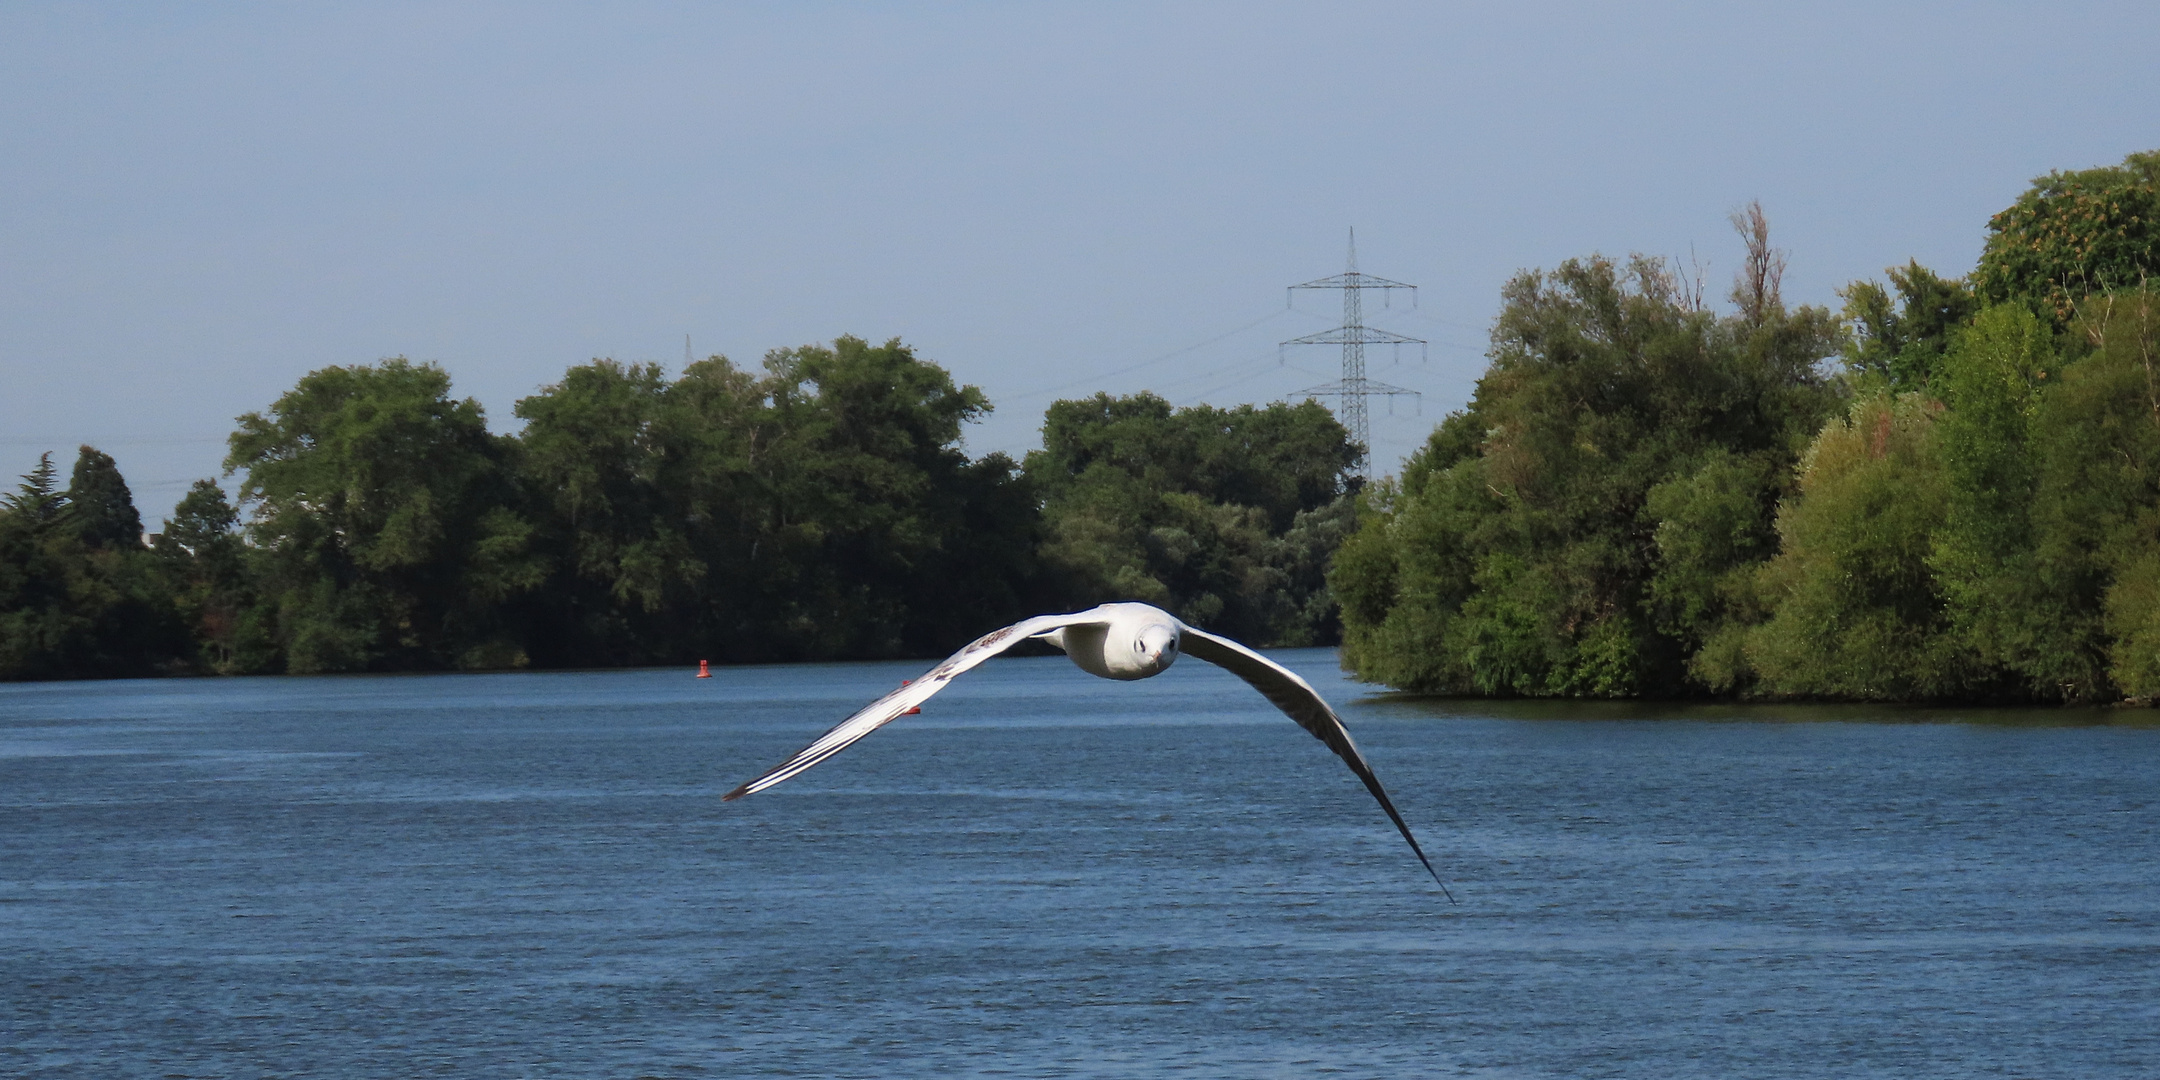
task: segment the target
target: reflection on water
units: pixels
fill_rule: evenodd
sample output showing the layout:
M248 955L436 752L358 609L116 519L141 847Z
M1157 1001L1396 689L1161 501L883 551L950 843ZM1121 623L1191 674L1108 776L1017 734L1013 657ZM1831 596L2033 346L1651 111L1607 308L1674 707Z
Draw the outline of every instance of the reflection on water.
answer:
M1516 700L1465 699L1379 691L1372 687L1357 687L1363 694L1360 705L1379 714L1450 719L1477 719L1599 721L1687 721L1707 723L1784 723L1951 724L1999 727L2160 727L2160 710L2149 708L2112 708L2016 707L1802 703L1772 703Z
M2148 1076L2160 1053L2159 733L2138 713L1460 701L1378 695L1341 679L1326 651L1282 654L1332 697L1462 903L1448 906L1347 769L1233 679L1188 660L1158 680L1114 685L1049 658L992 661L910 717L776 790L723 806L716 798L924 665L875 664L685 671L95 683L0 687L0 1073L11 1075L635 1076L1141 1075L1840 1076Z

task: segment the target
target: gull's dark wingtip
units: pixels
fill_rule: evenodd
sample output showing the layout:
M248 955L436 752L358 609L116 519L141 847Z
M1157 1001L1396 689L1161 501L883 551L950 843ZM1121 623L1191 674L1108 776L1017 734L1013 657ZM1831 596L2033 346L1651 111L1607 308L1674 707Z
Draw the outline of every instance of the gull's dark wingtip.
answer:
M1396 826L1420 862L1443 892L1452 905L1459 903L1449 890L1405 821L1369 767L1365 766L1361 757L1353 761L1346 755L1345 760L1350 762L1352 767L1386 814Z
M1450 904L1459 906L1459 902L1433 869L1428 864L1427 868L1432 874L1434 881L1442 890L1444 896L1449 900Z
M745 784L720 797L722 801L733 801L738 799L749 793L749 784Z
M1455 898L1416 842L1413 837L1410 841L1414 854L1419 858L1421 863L1432 877L1437 886L1441 888L1444 896L1454 905L1459 905L1459 901ZM1404 829L1405 835L1409 839L1407 829Z

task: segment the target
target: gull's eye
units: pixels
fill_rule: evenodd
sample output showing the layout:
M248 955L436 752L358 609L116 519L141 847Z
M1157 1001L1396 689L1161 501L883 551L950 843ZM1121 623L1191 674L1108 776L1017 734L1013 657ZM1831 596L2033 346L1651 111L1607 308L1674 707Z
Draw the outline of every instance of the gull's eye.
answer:
M1136 652L1144 652L1144 643L1136 638L1133 644L1133 650Z

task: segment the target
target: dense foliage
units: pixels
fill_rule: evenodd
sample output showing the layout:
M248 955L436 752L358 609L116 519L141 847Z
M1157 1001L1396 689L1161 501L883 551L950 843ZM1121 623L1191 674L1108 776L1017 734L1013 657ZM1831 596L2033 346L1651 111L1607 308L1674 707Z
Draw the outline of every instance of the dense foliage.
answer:
M83 446L68 488L60 489L50 454L44 454L12 494L0 498L0 677L72 677L147 674L187 644L187 636L155 559L136 542L139 515L111 457Z
M1705 314L1656 260L1584 260L1515 280L1495 328L1491 367L1468 408L1446 420L1396 484L1376 491L1337 557L1332 582L1343 603L1346 662L1365 677L1416 690L1529 695L1720 694L1851 699L2095 702L2160 695L2160 305L2146 275L2160 260L2160 154L2135 154L2121 168L2050 174L1993 221L1988 249L1970 284L1912 263L1846 289L1843 318L1775 302L1760 216L1738 221L1752 251L1726 317ZM1843 370L1827 378L1813 361L1840 356Z
M265 414L245 414L232 440L227 466L244 474L240 493L255 509L247 534L259 556L257 588L267 608L266 630L285 671L302 672L450 666L494 666L512 650L499 601L537 584L541 572L530 551L531 526L517 513L510 461L515 447L488 432L478 403L449 397L449 377L438 368L395 359L375 366L333 367L310 373Z
M1025 471L1002 453L972 459L959 448L964 425L989 410L983 395L900 345L843 337L829 345L774 351L756 374L715 356L669 378L656 366L594 360L516 404L522 433L491 435L477 402L456 398L442 369L401 360L313 371L264 411L241 416L226 464L239 478L240 508L211 480L196 483L147 547L140 516L111 457L86 446L64 491L48 454L0 509L0 678L111 674L423 670L934 655L1025 613L1140 597L1258 642L1324 642L1335 631L1325 562L1348 522L1346 479L1356 456L1343 429L1318 405L1175 409L1153 396L1058 403L1049 411L1049 447Z
M1952 333L1975 315L1980 303L1962 279L1944 279L1914 260L1906 266L1886 270L1898 300L1893 302L1890 291L1874 281L1856 281L1843 290L1849 335L1842 351L1848 371L1875 378L1899 389L1925 389L1949 344Z
M1045 556L1058 594L1071 600L1118 597L1158 604L1195 623L1247 640L1299 644L1332 642L1339 632L1325 574L1328 557L1353 522L1354 506L1346 481L1360 454L1341 424L1318 403L1175 410L1159 396L1144 394L1058 402L1047 413L1041 450L1028 455L1025 474L1044 498Z
M960 385L895 341L878 347L846 336L830 346L775 351L757 377L718 357L692 365L670 383L655 366L598 361L568 372L563 381L521 401L523 468L551 572L529 602L535 659L548 664L680 661L699 656L744 660L919 654L943 649L1021 614L1035 595L1037 510L1013 462L999 453L971 461L958 447L963 425L990 408L977 389Z
M2160 401L2153 367L2160 351L2160 304L2143 292L2092 299L2065 336L2052 334L2045 316L2016 304L1985 308L1954 339L1931 395L1875 388L1817 437L1802 471L1799 496L1780 511L1781 548L1756 581L1770 619L1749 631L1744 652L1754 675L1763 693L1851 698L2093 702L2160 692L2160 634L2155 633L2160 563Z
M2062 326L2074 319L2084 298L2141 288L2160 273L2160 150L2130 154L2120 166L2047 174L1989 223L1989 239L1973 278L1978 296L1991 303L2024 302Z
M1740 314L1721 318L1701 309L1662 261L1639 258L1624 265L1594 257L1514 279L1494 331L1493 363L1466 409L1449 417L1406 466L1399 485L1376 491L1357 533L1340 549L1332 580L1343 606L1346 663L1365 677L1416 689L1495 694L1616 696L1661 691L1684 682L1688 665L1731 622L1753 612L1738 578L1774 549L1773 514L1799 454L1837 400L1815 361L1835 349L1835 318L1819 308L1788 310L1771 294Z

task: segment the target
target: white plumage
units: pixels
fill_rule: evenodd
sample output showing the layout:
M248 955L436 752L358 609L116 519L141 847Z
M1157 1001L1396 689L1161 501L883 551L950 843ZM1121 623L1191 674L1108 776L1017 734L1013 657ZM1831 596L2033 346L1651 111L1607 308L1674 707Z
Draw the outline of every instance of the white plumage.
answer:
M770 788L812 767L889 722L918 707L956 677L1027 638L1041 638L1060 648L1085 672L1106 678L1129 681L1150 677L1168 669L1182 652L1222 666L1252 685L1291 718L1335 752L1363 782L1437 883L1441 880L1338 717L1311 685L1293 672L1234 641L1190 627L1163 610L1141 603L1114 603L1077 613L1037 616L984 635L920 677L871 703L781 764L723 796L727 801Z

